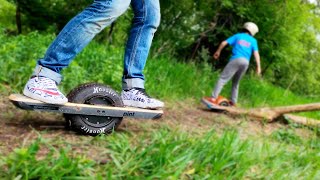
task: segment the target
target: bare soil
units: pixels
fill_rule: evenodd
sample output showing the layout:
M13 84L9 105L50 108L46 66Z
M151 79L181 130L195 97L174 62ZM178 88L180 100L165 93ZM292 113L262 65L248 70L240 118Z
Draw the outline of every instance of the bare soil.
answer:
M212 112L208 110L199 103L191 100L187 100L184 102L167 103L165 108L163 118L156 120L124 119L122 123L115 133L131 133L135 134L144 133L150 131L155 131L161 128L169 127L170 129L179 130L193 134L200 134L205 133L213 129L220 134L227 129L234 129L238 131L242 138L252 137L267 136L273 132L282 128L286 128L289 126L281 122L267 123L245 118L247 117L231 117L223 113ZM21 110L12 105L6 96L0 96L0 152L5 155L11 152L16 148L29 144L41 134L41 137L52 143L57 147L71 146L72 150L76 152L90 152L89 156L95 156L93 155L103 151L97 147L94 150L85 144L91 143L93 137L79 135L69 130L65 129L65 121L61 114L56 114ZM311 132L308 128L297 128L295 131L299 136L306 137L310 136Z

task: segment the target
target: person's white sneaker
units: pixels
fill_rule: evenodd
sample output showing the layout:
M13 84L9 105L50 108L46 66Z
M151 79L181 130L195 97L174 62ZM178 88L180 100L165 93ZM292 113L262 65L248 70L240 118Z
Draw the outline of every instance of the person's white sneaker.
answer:
M126 90L122 90L121 95L122 100L125 106L135 107L149 109L157 109L162 108L164 107L164 103L156 99L152 98L146 93L144 89L138 88L132 88L134 89Z
M53 104L64 104L68 102L68 100L58 89L55 81L45 77L34 77L30 79L29 80L25 86L23 93L24 95L29 97L46 103Z

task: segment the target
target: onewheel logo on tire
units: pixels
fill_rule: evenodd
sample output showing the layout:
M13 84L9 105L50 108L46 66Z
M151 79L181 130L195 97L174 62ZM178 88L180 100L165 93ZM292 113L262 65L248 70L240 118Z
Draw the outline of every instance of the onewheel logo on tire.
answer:
M135 113L136 112L124 112L123 116L132 117L134 117Z
M116 95L110 88L108 88L94 87L93 90L93 94L102 93L107 93L113 96L117 96Z
M86 133L93 134L100 134L105 133L105 129L107 128L101 128L97 130L89 129L88 127L84 126L82 126L81 129L82 130Z

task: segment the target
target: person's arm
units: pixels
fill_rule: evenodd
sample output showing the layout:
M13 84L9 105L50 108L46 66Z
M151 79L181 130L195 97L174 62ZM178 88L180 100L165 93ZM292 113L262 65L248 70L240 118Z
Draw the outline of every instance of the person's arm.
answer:
M215 60L216 59L217 60L220 56L220 54L223 48L228 45L228 42L226 41L222 41L224 42L221 42L218 48L214 54L213 56Z
M254 57L256 62L256 71L257 75L259 75L260 77L261 73L260 58L259 52L258 51L254 51L253 55L254 53Z

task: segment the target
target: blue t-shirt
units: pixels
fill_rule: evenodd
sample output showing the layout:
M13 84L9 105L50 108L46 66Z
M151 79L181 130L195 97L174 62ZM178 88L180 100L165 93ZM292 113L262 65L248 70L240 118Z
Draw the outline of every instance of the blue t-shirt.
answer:
M237 58L246 58L249 62L253 51L258 51L258 47L257 40L253 37L250 35L246 33L239 33L230 37L226 40L228 44L232 46L233 47L232 52L232 56L230 59L230 61Z

